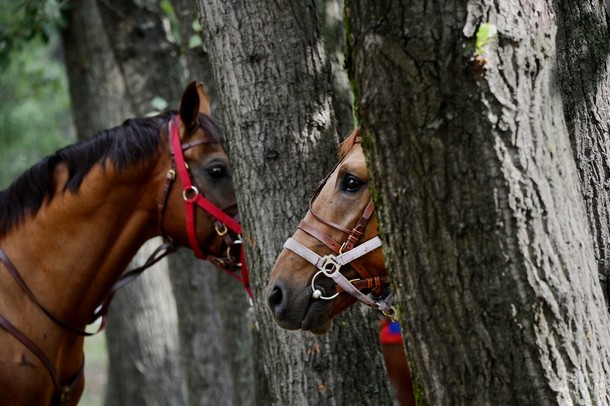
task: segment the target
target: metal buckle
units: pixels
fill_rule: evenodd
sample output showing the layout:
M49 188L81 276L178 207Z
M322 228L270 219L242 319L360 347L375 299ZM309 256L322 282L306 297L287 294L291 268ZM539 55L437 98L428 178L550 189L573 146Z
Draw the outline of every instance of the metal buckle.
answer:
M215 231L217 232L218 236L224 236L228 231L226 224L222 223L222 227L224 228L219 230L219 226L217 225L215 225Z
M166 178L171 181L174 181L176 176L176 171L173 169L169 169L167 173Z
M341 265L336 261L336 257L333 255L327 255L322 258L324 262L320 269L326 276L330 277L331 274L337 271L341 268Z
M390 306L388 310L385 310L381 308L379 308L383 315L387 317L392 321L398 321L398 317L396 309L396 307L392 305L393 306Z
M70 404L72 397L72 389L68 386L63 386L61 390L60 396L59 403L62 406L66 406Z

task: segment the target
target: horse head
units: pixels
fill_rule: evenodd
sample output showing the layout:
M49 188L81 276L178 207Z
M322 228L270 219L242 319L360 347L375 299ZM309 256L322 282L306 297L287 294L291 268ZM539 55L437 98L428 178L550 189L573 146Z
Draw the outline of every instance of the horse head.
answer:
M274 266L267 289L269 306L277 323L283 328L293 330L300 329L320 333L326 332L330 326L332 318L358 300L387 312L391 310L386 301L388 294L386 272L378 234L377 219L373 212L373 205L368 186L369 179L357 129L343 143L340 150L341 158L333 170L319 185L311 199L309 210L292 237L287 241Z
M229 163L220 126L211 117L210 101L203 85L191 82L185 90L182 98L178 117L170 121L169 134L171 148L172 164L167 172L159 209L160 227L162 236L175 242L179 245L190 246L197 257L208 260L224 268L228 267L239 268L241 259L239 246L241 243L238 236L241 230L238 222L236 200Z

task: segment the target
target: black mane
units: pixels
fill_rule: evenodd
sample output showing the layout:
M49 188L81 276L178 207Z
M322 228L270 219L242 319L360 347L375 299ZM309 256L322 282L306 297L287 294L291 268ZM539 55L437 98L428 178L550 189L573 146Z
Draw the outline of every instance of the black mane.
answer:
M46 157L20 175L6 190L0 192L0 236L21 222L29 214L37 213L46 197L52 199L55 191L54 172L59 165L65 165L68 170L68 178L63 187L64 192L68 190L74 192L78 190L85 177L96 164L104 165L107 159L120 170L154 157L162 141L168 139L160 136L171 118L177 112L168 112L158 116L147 118L128 119L120 126L99 132L92 138L67 146ZM222 142L222 133L218 125L212 118L199 114L200 123L206 133Z

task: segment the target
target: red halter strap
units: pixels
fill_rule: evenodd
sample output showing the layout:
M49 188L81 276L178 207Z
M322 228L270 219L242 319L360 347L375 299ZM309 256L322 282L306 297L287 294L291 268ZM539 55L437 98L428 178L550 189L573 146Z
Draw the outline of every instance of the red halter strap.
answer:
M176 163L176 168L182 184L187 216L187 231L191 247L197 256L203 259L207 258L198 245L195 228L195 204L220 221L231 230L238 234L241 234L241 225L231 217L207 199L202 194L193 183L190 172L185 161L183 150L179 134L179 123L180 119L177 115L170 123L170 132L172 152ZM198 143L189 144L188 148L207 142L203 140Z
M242 232L241 224L207 199L205 198L203 194L194 184L188 165L185 160L183 150L212 141L205 139L182 145L180 138L179 129L180 117L176 116L170 122L169 126L171 151L176 165L176 170L182 183L183 193L182 192L186 207L186 221L187 233L190 245L196 256L201 259L207 259L207 257L200 248L197 239L195 225L195 206L198 206L216 219L224 226L240 236ZM252 297L248 274L243 247L241 247L240 259L241 261L241 278L234 273L224 268L222 261L211 261L216 265L228 273L238 281L243 284L250 298ZM222 234L217 228L217 234Z

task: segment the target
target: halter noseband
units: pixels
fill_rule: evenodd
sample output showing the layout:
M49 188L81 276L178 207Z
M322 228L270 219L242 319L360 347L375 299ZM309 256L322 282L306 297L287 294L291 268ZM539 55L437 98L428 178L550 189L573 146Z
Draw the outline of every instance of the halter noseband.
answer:
M351 230L319 216L312 207L314 201L332 174L348 155L349 149L343 157L320 183L311 198L309 204L309 210L313 217L334 229L348 235L347 239L341 244L319 229L304 221L299 222L298 228L315 238L331 249L334 253L322 257L292 238L288 239L283 246L301 257L319 269L311 280L312 298L318 300L334 300L343 290L366 305L381 311L387 317L395 319L395 309L392 305L393 298L391 294L385 294L388 281L387 276L372 276L359 261L360 258L376 249L381 247L382 243L380 237L376 236L360 244L364 231L374 212L374 206L371 198L356 224ZM323 275L332 279L336 285L336 293L325 297L323 291L315 286L316 278ZM341 267L348 265L358 273L360 278L349 280L340 272ZM361 291L366 289L371 290L374 297L370 297ZM360 142L360 137L356 137L350 149L356 144Z

